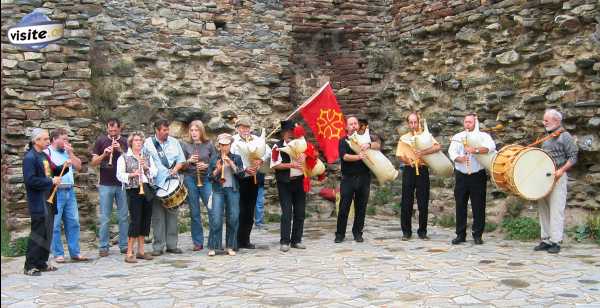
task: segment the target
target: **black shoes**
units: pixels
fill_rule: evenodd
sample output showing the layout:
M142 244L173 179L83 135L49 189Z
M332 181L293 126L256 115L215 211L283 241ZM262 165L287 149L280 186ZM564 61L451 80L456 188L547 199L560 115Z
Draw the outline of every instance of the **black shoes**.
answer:
M401 239L402 241L406 241L410 240L412 236L411 235L403 234L402 238Z
M552 254L556 254L560 252L560 245L559 245L555 243L554 243L550 246L552 247L549 247L547 251Z
M541 243L536 246L535 246L533 250L536 251L547 251L550 247L554 246L545 242L539 242Z
M181 254L184 252L179 248L176 248L172 249L167 249L166 252L168 253L177 254Z
M355 236L354 239L355 241L360 243L363 242L364 242L364 237L363 239L362 235L358 235L360 236Z
M417 236L420 238L418 239L425 240L430 240L430 238L425 234L421 234Z
M306 249L306 246L301 243L293 243L289 246L291 246L291 248L300 249Z
M336 236L334 242L337 243L341 243L345 240L343 239L345 238Z
M256 249L256 248L255 244L249 243L248 243L244 245L240 245L240 248L245 249Z
M463 237L457 237L450 242L454 245L458 245L458 244L466 242L466 239Z
M474 244L477 245L482 245L484 243L481 237L476 237L478 238L474 238Z

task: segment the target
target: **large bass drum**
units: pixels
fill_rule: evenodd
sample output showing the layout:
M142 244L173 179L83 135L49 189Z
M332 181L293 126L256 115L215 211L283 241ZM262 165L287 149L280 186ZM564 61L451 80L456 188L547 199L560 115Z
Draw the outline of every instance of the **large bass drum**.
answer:
M173 209L178 207L183 204L187 197L188 192L182 180L178 177L179 178L171 178L165 181L165 185L166 189L160 188L157 189L156 195L162 202L163 207L169 209Z
M503 147L492 160L492 182L500 189L514 194L526 200L538 200L548 195L553 188L555 181L555 175L556 167L551 157L545 152L539 148L527 147L512 144Z

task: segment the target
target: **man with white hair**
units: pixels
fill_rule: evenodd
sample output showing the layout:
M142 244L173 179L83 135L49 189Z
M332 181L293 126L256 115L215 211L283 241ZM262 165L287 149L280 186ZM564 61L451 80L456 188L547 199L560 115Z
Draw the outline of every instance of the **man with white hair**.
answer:
M543 118L543 124L547 133L551 137L542 143L541 148L548 153L553 160L557 168L554 175L556 183L552 191L544 198L538 200L538 205L540 221L542 242L533 249L536 251L546 251L549 253L557 253L561 251L559 243L563 240L564 217L567 195L567 176L566 172L577 162L577 154L578 150L574 139L562 126L562 117L561 113L554 109L549 109L545 111Z
M22 163L24 181L26 192L29 213L31 217L31 231L27 246L27 250L24 268L24 274L30 276L40 276L41 272L54 271L58 269L54 266L48 264L48 260L52 238L53 212L55 209L47 200L53 186L61 184L61 179L60 174L63 166L55 166L44 152L50 144L49 133L43 129L36 128L32 131L30 143ZM64 172L69 172L70 159L63 162L66 166Z

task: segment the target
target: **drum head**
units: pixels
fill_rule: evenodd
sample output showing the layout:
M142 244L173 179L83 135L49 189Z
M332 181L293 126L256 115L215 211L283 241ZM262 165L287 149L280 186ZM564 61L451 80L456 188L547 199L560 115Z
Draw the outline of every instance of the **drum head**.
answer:
M554 178L555 166L553 160L542 150L535 148L524 150L524 151L518 155L514 162L513 169L513 181L516 188L523 198L530 200L537 200L547 195L552 190L554 183Z
M179 179L169 179L165 181L165 186L164 184L165 189L161 188L157 189L156 196L161 197L165 197L170 195L178 188L180 181Z

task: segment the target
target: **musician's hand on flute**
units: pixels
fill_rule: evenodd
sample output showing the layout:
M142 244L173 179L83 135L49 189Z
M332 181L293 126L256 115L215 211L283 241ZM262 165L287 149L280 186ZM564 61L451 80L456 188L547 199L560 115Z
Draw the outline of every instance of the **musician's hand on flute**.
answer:
M199 155L195 154L193 154L188 160L187 162L190 164L194 163L198 163L199 159Z
M61 177L57 176L56 176L52 178L52 181L53 185L60 185L61 183Z
M300 153L302 154L299 154L296 160L297 162L301 163L305 162L306 158L306 155L304 153Z
M215 168L213 172L213 175L216 176L222 169L222 160L220 159L218 160L217 160Z
M140 175L139 170L137 170L135 171L130 173L127 175L131 178L140 177Z
M69 155L73 155L73 148L71 144L67 142L65 142L64 145L64 149L67 153Z
M66 164L66 167L70 167L72 164L72 163L71 159L67 159L64 163L65 166Z
M203 171L207 169L208 168L208 164L207 164L203 162L198 162L196 165L198 171Z
M111 154L113 150L112 146L109 146L105 148L102 155L110 155L110 152Z
M254 159L254 165L256 169L258 169L262 166L263 162L264 161L260 159L256 159L255 161Z
M118 142L114 139L113 138L112 146L113 150L120 151L120 143Z
M301 163L297 161L292 161L294 162L290 162L290 169L295 169L302 170L302 163Z
M465 152L471 154L476 153L476 148L474 147L469 146L465 146Z
M142 156L139 161L139 162L143 169L148 170L149 168L147 164L146 163L145 159Z
M366 158L366 157L365 153L361 151L358 155L357 153L357 155L360 161L361 160Z
M370 143L367 143L360 145L361 151L365 151L371 147Z
M461 163L465 163L468 159L468 157L466 156L458 156L455 158L455 162Z
M256 173L257 168L253 166L251 167L246 168L245 172L250 175L255 175Z

